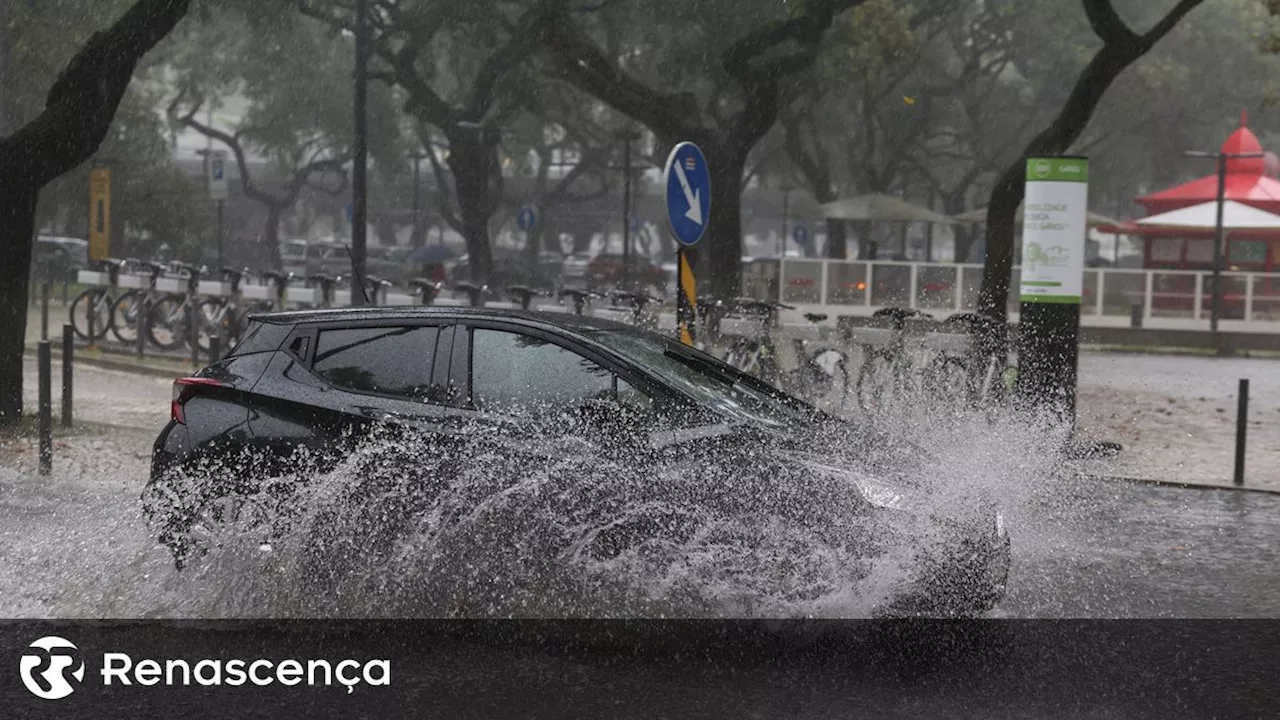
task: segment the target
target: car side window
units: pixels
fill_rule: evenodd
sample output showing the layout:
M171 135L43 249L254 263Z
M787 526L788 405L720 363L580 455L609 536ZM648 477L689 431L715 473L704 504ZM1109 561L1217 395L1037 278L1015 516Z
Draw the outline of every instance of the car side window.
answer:
M439 329L431 326L375 327L321 330L317 339L313 365L314 372L335 386L349 390L395 396L424 401L438 401L442 399L442 388L431 385L432 369Z
M472 335L471 386L471 402L475 410L521 416L531 416L568 409L592 399L609 399L614 397L614 377L612 373L581 355L560 346L532 336L496 330L476 329Z

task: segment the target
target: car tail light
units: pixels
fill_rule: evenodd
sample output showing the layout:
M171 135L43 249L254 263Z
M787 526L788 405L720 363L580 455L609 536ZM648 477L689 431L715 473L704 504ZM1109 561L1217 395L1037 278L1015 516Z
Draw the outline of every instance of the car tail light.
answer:
M180 424L185 424L184 404L189 400L199 394L202 389L223 387L223 383L211 378L189 377L174 379L171 406L171 419Z

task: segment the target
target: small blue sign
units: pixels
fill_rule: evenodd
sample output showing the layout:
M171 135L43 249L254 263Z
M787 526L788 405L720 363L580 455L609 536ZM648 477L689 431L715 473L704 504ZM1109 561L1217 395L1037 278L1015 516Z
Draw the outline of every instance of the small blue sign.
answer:
M224 178L224 163L221 157L215 156L211 162L211 169L212 179L216 182L221 182Z
M703 152L692 142L681 142L674 147L667 160L664 170L666 189L666 207L673 235L680 244L690 246L698 242L704 234L710 213L711 191L709 170Z
M811 238L808 228L802 224L797 224L793 230L793 239L796 244L802 248L807 248L811 239Z
M344 206L344 216L347 222L350 223L353 221L353 217L354 213L353 203L349 202Z
M518 210L517 219L517 225L519 229L525 232L529 232L533 230L536 225L536 212L532 207L526 206Z
M635 216L632 216L629 222L629 231L633 234L638 233L641 227L641 222L639 218Z

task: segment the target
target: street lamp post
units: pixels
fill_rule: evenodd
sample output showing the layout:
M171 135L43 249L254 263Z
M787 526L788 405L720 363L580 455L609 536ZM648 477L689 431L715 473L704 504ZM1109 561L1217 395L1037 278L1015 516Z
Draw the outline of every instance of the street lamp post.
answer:
M628 128L617 133L624 145L624 153L622 170L624 177L623 210L623 263L621 281L621 286L625 289L630 290L631 268L631 233L630 226L631 220L632 166L631 162L632 150L632 143L640 138L640 134L633 128Z
M424 153L418 152L410 156L413 161L412 226L410 244L415 249L421 247L424 243L420 214L420 162L427 157Z
M368 0L357 0L355 16L355 56L353 169L352 176L352 238L351 255L353 275L352 304L358 306L365 305L362 285L365 277L367 234L367 87L368 83L367 66L369 52L368 43Z
M796 188L788 183L780 187L783 194L782 228L778 254L779 258L784 257L787 240L787 235L789 228L789 194Z
M1211 314L1210 319L1213 346L1221 353L1223 349L1219 341L1218 329L1221 310L1221 275L1223 263L1225 189L1228 159L1261 158L1265 155L1261 152L1238 153L1187 151L1184 155L1191 157L1214 158L1217 164L1216 214L1213 253ZM1197 304L1201 301L1196 297Z

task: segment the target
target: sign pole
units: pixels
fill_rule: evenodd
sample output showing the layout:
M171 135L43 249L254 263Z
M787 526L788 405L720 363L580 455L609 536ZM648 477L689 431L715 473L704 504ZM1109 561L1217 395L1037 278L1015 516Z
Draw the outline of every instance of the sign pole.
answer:
M225 267L224 254L224 214L225 200L220 198L217 202L217 256L218 268Z
M677 322L681 343L692 347L696 341L696 310L697 306L696 291L696 283L685 247L678 247L677 252L678 282L677 303Z
M1070 426L1074 426L1078 360L1079 324L1087 232L1088 160L1083 157L1030 157L1027 161L1020 302L1018 393L1028 407L1048 412Z

